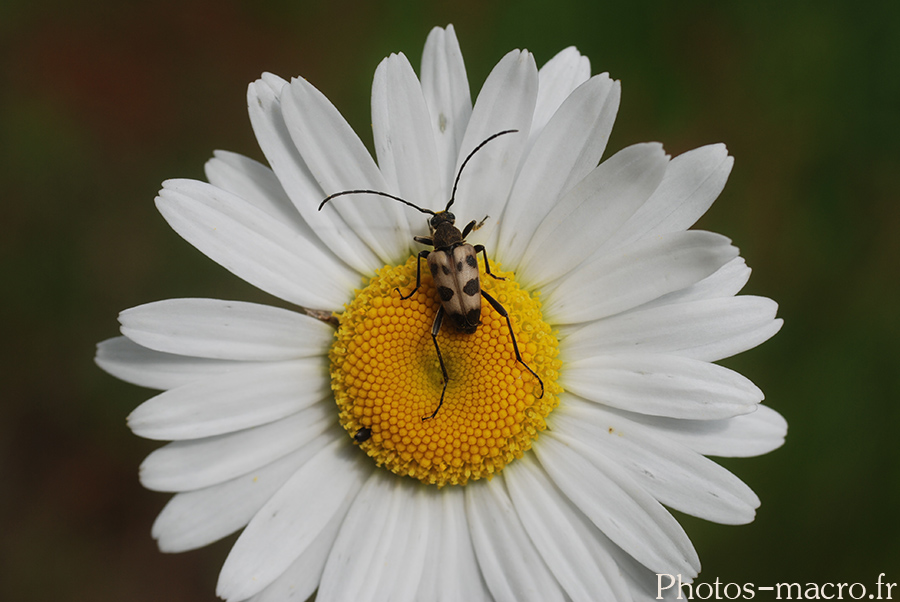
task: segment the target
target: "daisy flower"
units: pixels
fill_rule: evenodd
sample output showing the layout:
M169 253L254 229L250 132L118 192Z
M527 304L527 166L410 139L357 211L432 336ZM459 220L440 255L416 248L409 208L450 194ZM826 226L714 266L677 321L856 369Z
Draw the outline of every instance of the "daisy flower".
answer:
M654 600L658 574L680 575L687 583L700 572L700 559L668 508L723 524L752 522L759 500L749 487L706 456L741 457L763 454L782 445L787 425L748 379L713 362L755 347L779 331L774 301L738 294L751 272L727 237L690 228L721 192L734 162L720 143L670 157L659 143L636 144L602 158L619 104L621 85L606 74L591 76L589 60L570 47L538 69L530 52L514 50L499 60L472 104L464 63L453 28L434 29L426 41L419 78L404 55L390 55L376 69L371 97L376 161L327 98L307 81L265 74L248 88L250 121L269 166L230 152L217 152L205 167L209 182L169 180L155 199L161 214L182 237L232 273L295 307L291 309L215 299L175 299L142 305L120 313L121 336L100 343L97 364L122 380L164 391L137 407L128 426L139 436L169 442L146 457L139 473L148 489L176 493L153 525L153 535L166 553L198 548L243 529L222 568L217 593L228 601L319 600ZM444 286L463 283L427 219L447 215L450 198L468 244L454 258L469 276L481 270L472 290ZM453 328L462 309L478 309L481 319L468 328ZM425 265L424 249L434 255L435 276ZM451 318L434 327L441 310Z

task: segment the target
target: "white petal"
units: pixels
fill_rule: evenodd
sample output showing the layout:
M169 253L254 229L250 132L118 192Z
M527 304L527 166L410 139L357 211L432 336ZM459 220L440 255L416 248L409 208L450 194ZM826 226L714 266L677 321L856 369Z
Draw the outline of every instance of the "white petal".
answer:
M603 255L584 262L554 283L541 289L547 296L543 307L544 317L549 323L558 324L592 321L632 309L666 294L686 288L709 276L729 261L738 256L739 251L725 236L703 231L671 233L639 240L635 243L618 247Z
M611 552L630 591L627 599L636 602L652 602L656 600L679 600L679 595L681 601L686 599L687 592L679 592L677 584L678 575L674 575L675 587L668 589L664 589L661 593L657 591L659 587L664 587L669 584L668 573L657 574L643 566L627 554L620 550ZM690 583L694 580L688 575L682 574L680 577L682 585Z
M732 370L710 363L683 357L651 354L622 354L614 356L594 356L568 362L560 375L561 383L565 390L595 402L637 413L677 418L705 420L726 418L755 411L757 405L763 398L763 393L750 381Z
M369 598L370 590L366 581L368 566L355 571L351 570L355 562L374 559L382 533L394 525L385 522L397 518L392 514L393 504L392 488L396 481L392 476L376 469L362 485L349 510L327 559L316 598L323 602L344 600L349 593L355 601L360 595L365 594L364 600Z
M590 79L569 96L537 138L525 159L512 191L509 203L500 221L500 233L496 254L511 270L517 266L536 229L560 198L585 177L596 167L604 151L617 112L621 87L604 74Z
M276 422L234 433L187 441L176 441L153 451L140 466L140 479L143 486L151 490L178 492L199 489L220 483L247 473L276 460L298 449L327 430L333 429L336 437L346 439L346 433L335 426L335 414L333 402L325 400L307 409Z
M349 227L333 207L327 207L318 212L318 205L326 194L316 181L293 142L283 118L281 96L288 82L271 74L264 74L262 78L251 84L248 89L248 108L253 129L261 148L274 172L296 208L320 239L340 258L359 272L365 274L372 273L383 264L366 244Z
M268 362L199 381L162 393L138 406L128 418L128 425L136 435L150 439L165 440L198 439L237 431L272 422L298 412L327 397L330 391L327 357L316 357L284 362Z
M699 560L689 540L678 522L642 487L635 482L623 469L582 443L579 439L561 432L547 430L534 448L542 465L556 484L581 511L610 539L645 566L656 572L677 573L696 575L699 570Z
M703 300L638 310L616 315L575 329L561 329L561 346L568 361L598 355L616 355L620 353L656 353L671 354L707 361L717 361L755 347L774 335L781 328L782 320L774 318L778 305L770 299L752 296L733 297Z
M251 303L213 299L172 299L146 304L123 311L119 316L123 334L140 345L162 352L216 359L262 361L273 361L326 355L334 336L334 329L323 321L284 309Z
M352 501L348 497L343 505L331 518L328 523L296 560L274 581L248 600L248 602L282 602L293 598L299 602L310 598L319 586L326 561Z
M734 296L743 289L749 279L751 271L742 257L736 257L727 263L711 275L696 283L684 289L667 294L645 305L644 308L654 307L703 299L708 299Z
M253 518L236 542L222 568L216 594L229 601L245 599L257 593L274 581L316 540L335 515L343 511L347 504L354 498L371 471L371 465L350 442L348 438L342 438L327 446L293 475Z
M317 242L321 242L296 209L275 174L271 169L252 159L236 153L218 150L214 152L214 157L205 164L204 168L208 181L213 185L241 197L280 221L287 223L305 237Z
M361 492L350 511L327 562L317 600L323 601L368 600L414 601L421 580L427 549L436 544L431 533L434 525L427 522L430 517L428 498L435 499L435 491L426 490L417 483L378 471L369 481Z
M423 573L426 556L429 549L435 546L435 527L439 522L437 513L433 511L439 493L406 479L398 478L395 485L395 511L399 519L394 529L382 536L384 551L369 561L374 570L370 573L378 578L370 580L372 587L371 598L377 600L404 600L415 601Z
M728 155L724 144L714 144L695 149L678 156L671 161L657 190L608 243L610 247L630 242L640 238L662 233L685 230L696 222L715 200L723 189L733 165L733 158Z
M158 209L175 231L209 257L239 277L271 294L301 306L329 310L340 310L360 281L357 274L338 262L286 225L235 195L205 183L188 180L170 180L165 183L156 200Z
M355 189L365 189L391 193L398 192L390 189L363 143L337 110L320 91L302 78L294 78L282 96L282 112L291 137L313 176L326 194ZM404 206L398 202L374 195L353 195L330 202L346 223L375 253L385 263L399 263L409 255L411 236ZM315 228L319 227L317 222L310 222Z
M208 181L215 186L228 191L246 200L278 220L287 224L308 241L313 244L324 254L337 260L337 256L316 233L298 211L275 174L270 168L254 160L239 154L218 150L205 166L205 171ZM321 193L315 185L317 198Z
M493 248L490 237L507 201L524 149L532 119L538 84L537 70L530 52L511 51L497 64L488 77L476 101L460 150L456 171L475 148L489 137L502 131L512 129L519 132L500 137L488 143L477 152L461 174L452 212L459 217L461 224L473 219L482 219L485 215L493 217L477 233L477 238Z
M407 480L388 476L388 480L392 481L393 488L390 505L391 518L382 522L383 527L375 553L364 559L358 554L353 555L353 564L344 573L363 573L367 575L365 579L365 591L352 597L334 596L334 600L355 599L414 601L423 571L426 553L431 537L431 526L427 522L426 497L435 493L423 491L418 485ZM359 539L356 533L350 533L351 541Z
M755 412L728 419L712 421L691 421L634 414L633 419L654 429L662 436L666 436L702 454L721 457L750 457L765 454L781 446L784 442L787 430L787 423L781 415L767 406L759 405Z
M750 488L727 470L712 461L667 437L661 437L654 431L621 415L606 411L603 407L567 396L565 402L553 415L553 431L575 438L631 474L632 478L663 504L679 511L711 521L726 524L746 524L753 520L760 501Z
M590 602L597 600L628 600L627 586L619 574L619 569L607 550L615 547L556 487L536 461L533 454L526 455L507 466L502 473L518 515L535 546L571 600Z
M443 192L443 174L439 168L430 114L425 102L421 86L410 64L403 54L393 54L380 63L375 73L372 91L372 124L376 154L379 166L390 188L397 191L400 197L423 208L441 208L447 202ZM421 216L419 223L424 226L427 216Z
M562 50L539 69L539 86L531 132L531 136L535 138L570 94L590 77L590 61L573 46Z
M564 595L559 585L530 540L506 492L501 478L488 481L480 481L466 486L466 507L472 539L481 570L494 600L507 602L564 600Z
M488 602L492 599L480 571L472 543L465 511L465 490L461 487L446 487L428 498L431 505L431 525L435 532L429 543L423 573L415 600L433 600L437 602Z
M330 434L323 434L298 450L278 460L239 477L207 488L176 494L164 508L154 523L152 533L163 552L180 552L201 547L218 540L244 527L259 510L292 475L333 438Z
M395 572L404 570L404 563L411 560L403 558L402 546L410 536L410 523L417 520L414 510L414 483L404 481L377 469L359 492L341 528L325 566L317 598L323 602L349 600L410 600L415 592L421 574L424 551L421 540L417 549L420 558L413 559L407 577L399 583L394 582ZM394 586L407 591L395 591Z
M95 361L103 370L120 379L130 383L155 389L167 390L212 376L227 373L254 363L190 357L154 351L141 346L122 336L106 340L98 344Z
M441 199L449 199L460 148L472 111L471 97L463 57L452 25L448 25L446 30L435 27L428 36L423 53L421 72L421 84L430 115L436 147L440 174Z
M647 143L632 146L622 150L599 165L557 203L552 208L543 220L528 243L528 247L518 268L517 278L525 287L536 288L565 274L591 255L654 191L663 177L668 159L659 143Z

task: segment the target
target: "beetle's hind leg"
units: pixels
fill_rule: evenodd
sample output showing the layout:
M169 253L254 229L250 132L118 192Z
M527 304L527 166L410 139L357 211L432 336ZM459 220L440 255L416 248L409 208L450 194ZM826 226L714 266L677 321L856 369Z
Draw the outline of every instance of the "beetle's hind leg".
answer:
M422 417L422 421L428 420L434 418L442 406L449 378L439 346L437 336L440 331L441 326L444 315L444 309L442 305L438 310L434 321L431 334L436 351L442 373L443 385L439 404L432 414L428 416Z
M427 258L431 251L423 250L418 254L417 259L416 284L414 288L409 294L404 296L401 292L399 297L403 300L409 299L417 291L420 286L421 276L421 261L423 258ZM400 292L399 288L394 288L398 293Z
M482 289L481 294L500 315L506 319L515 354L517 361L523 365L538 381L541 387L541 392L538 398L542 398L544 394L544 385L542 380L524 361L519 351L509 315L503 306L494 298Z

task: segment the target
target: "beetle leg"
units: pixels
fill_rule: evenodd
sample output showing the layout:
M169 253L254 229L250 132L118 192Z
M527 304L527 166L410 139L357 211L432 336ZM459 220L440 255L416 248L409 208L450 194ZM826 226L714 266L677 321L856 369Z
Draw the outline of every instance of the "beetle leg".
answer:
M399 297L403 300L409 299L416 292L420 286L420 282L421 272L420 274L421 259L427 258L430 253L428 250L422 250L418 255L417 263L416 284L413 290L409 294L404 296L401 292ZM400 293L399 288L394 289Z
M489 261L486 252L484 245L475 245L474 247L475 253L482 253L485 265L485 269L486 273L495 279L500 280L506 280L506 278L504 277L497 276L491 273Z
M505 309L498 301L482 289L481 292L482 295L500 315L506 319L515 354L517 361L523 365L539 382L541 387L541 394L537 397L542 399L544 392L544 385L541 379L523 360L519 351L508 312Z
M440 409L443 403L444 397L449 379L447 372L437 340L437 336L440 330L444 314L444 309L442 305L438 310L434 321L431 334L436 351L442 373L443 385L442 391L439 403L437 407L431 415L423 417L422 421L428 420L434 418Z
M468 234L473 231L477 230L483 226L489 216L485 216L479 223L473 220L466 225L462 232L462 238L465 239Z

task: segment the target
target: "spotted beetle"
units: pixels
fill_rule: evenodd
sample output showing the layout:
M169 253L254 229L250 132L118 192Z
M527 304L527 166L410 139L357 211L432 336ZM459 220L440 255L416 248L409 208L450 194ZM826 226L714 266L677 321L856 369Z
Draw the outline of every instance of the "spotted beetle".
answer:
M429 219L430 237L415 236L414 240L419 243L432 246L433 250L421 250L417 257L416 286L406 295L400 293L401 299L409 299L421 285L421 260L426 259L435 283L441 304L434 319L431 334L442 373L443 386L439 403L432 414L422 417L423 421L434 418L442 406L449 378L437 339L445 313L450 315L457 330L469 334L474 333L480 323L481 305L479 294L506 320L517 361L538 380L541 387L540 399L544 395L544 385L540 377L524 362L519 351L508 312L497 300L480 287L477 254L482 253L486 273L499 281L505 278L492 274L484 245L469 245L465 240L470 233L480 228L489 216L478 222L471 220L462 231L455 227L455 217L449 210L453 203L462 171L473 156L489 142L502 135L514 133L519 130L504 130L488 137L472 150L461 165L455 179L450 198L444 210L437 212L422 208L406 200L388 193L371 190L346 190L329 195L318 205L320 211L326 203L337 197L354 194L372 194L382 196L401 202L421 212L433 216ZM371 434L370 429L364 428L359 430L353 439L359 442L365 441Z

